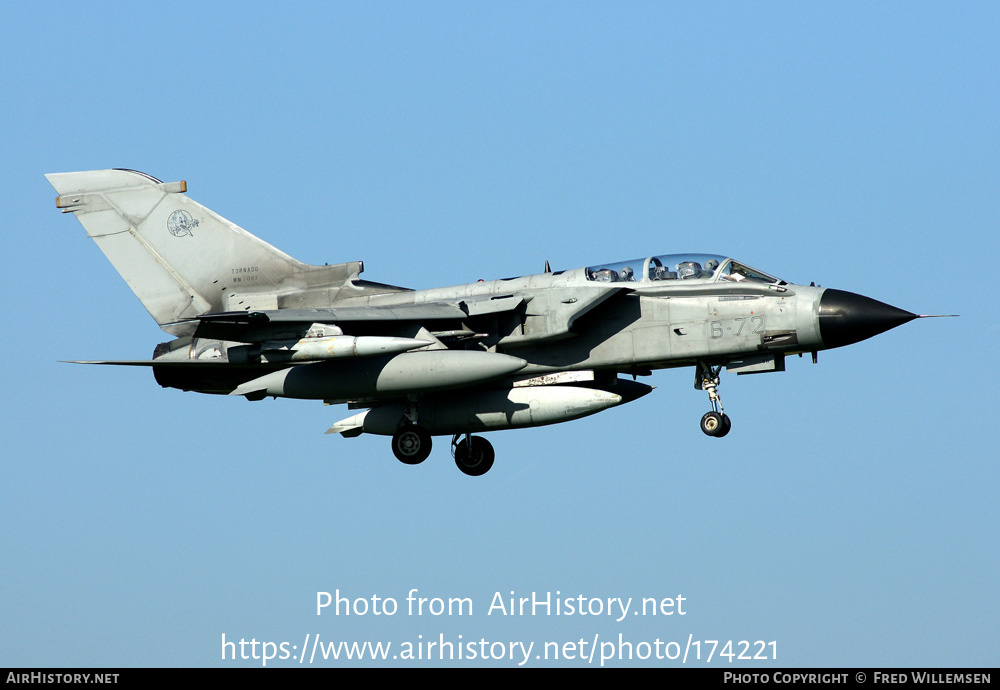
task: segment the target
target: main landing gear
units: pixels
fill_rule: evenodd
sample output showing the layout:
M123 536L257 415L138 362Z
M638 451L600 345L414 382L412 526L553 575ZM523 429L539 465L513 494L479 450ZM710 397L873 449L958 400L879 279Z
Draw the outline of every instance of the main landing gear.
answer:
M431 433L417 423L416 405L411 403L393 435L391 444L393 453L398 460L407 465L415 465L424 461L430 454L432 447ZM452 453L458 468L465 474L471 476L481 476L490 470L494 463L495 453L492 444L484 438L466 433L462 439L463 434L455 434L452 440Z
M481 476L490 470L494 464L495 454L492 444L482 437L465 434L465 438L461 440L462 435L455 435L452 440L452 451L457 467L465 474L471 476ZM392 437L392 449L396 458L405 464L414 465L421 463L429 456L432 446L431 435L422 427L409 423L403 423Z
M697 366L695 378L695 388L705 390L708 394L713 410L705 414L701 420L701 430L707 435L715 437L725 437L731 429L731 420L724 412L720 397L717 390L720 383L719 377L723 365L712 366L700 361Z
M489 441L482 437L465 434L465 438L459 442L460 434L456 434L452 440L453 455L457 466L464 474L471 476L480 476L489 471L493 465L495 457L494 449Z
M421 463L429 456L432 446L431 435L422 427L409 423L404 423L397 430L392 438L392 450L396 458L405 464L414 465Z
M406 405L404 416L400 419L398 427L392 438L391 446L395 457L404 464L415 465L424 461L430 454L432 447L431 435L426 429L418 424L417 402L415 398L411 398Z

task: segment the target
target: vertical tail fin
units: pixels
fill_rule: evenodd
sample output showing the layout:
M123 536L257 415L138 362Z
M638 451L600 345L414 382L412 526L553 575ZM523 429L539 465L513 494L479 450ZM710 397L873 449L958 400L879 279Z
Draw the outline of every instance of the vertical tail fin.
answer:
M58 193L57 207L74 214L162 329L180 336L187 329L171 323L205 313L243 309L277 309L279 295L322 283L329 285L338 280L341 285L356 277L362 268L360 262L322 267L301 263L186 196L186 182L164 183L148 175L134 171L117 169L109 170L49 174L45 176Z

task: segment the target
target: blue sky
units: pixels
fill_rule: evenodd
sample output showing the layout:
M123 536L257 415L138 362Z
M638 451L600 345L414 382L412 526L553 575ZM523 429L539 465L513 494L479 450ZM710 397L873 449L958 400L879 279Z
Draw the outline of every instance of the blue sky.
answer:
M994 3L309 3L264 8L235 3L93 4L56 3L0 3L0 151L7 224L0 261L7 283L0 514L0 666L237 666L261 661L221 661L221 637L302 645L307 633L325 641L414 642L564 642L776 641L777 662L734 661L732 666L994 666L998 663L997 349L1000 327L993 259L998 250L1000 167L1000 11ZM697 251L730 255L787 280L856 291L918 313L960 313L961 319L917 321L855 346L789 362L785 374L724 378L721 390L734 430L724 441L703 437L697 424L708 403L687 369L654 373L654 394L591 418L557 426L489 434L499 456L492 472L476 481L456 471L443 439L423 466L402 466L383 437L342 438L322 434L347 408L291 400L254 402L159 389L147 371L69 365L60 359L145 358L165 338L75 220L58 214L44 172L130 167L169 181L186 179L192 197L294 256L311 263L365 260L367 279L420 288L531 273L653 254ZM494 596L511 592L601 599L685 597L683 616L488 616ZM338 590L349 598L393 597L401 606L396 616L316 616L316 592ZM423 597L469 598L472 616L405 615L406 595L415 587ZM611 665L675 665L679 660L615 660ZM508 659L453 661L462 666L515 665Z

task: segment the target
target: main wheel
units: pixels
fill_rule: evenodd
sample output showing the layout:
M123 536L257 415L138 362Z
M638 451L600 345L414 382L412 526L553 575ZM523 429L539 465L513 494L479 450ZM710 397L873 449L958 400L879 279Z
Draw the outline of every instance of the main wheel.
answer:
M707 435L715 437L720 437L725 435L728 431L731 425L726 425L727 416L713 411L705 414L701 420L701 430Z
M430 434L420 426L412 425L406 425L397 430L392 439L392 449L396 458L405 464L414 465L421 463L429 456L432 446L432 442Z
M457 467L465 474L471 476L480 476L486 473L493 466L495 455L492 445L484 438L476 436L471 436L471 445L464 439L457 444L455 450L455 459Z

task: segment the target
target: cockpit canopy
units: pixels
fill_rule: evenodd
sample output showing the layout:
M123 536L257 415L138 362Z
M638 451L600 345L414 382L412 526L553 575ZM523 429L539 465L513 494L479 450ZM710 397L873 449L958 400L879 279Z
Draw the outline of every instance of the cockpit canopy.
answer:
M687 281L708 282L723 281L740 282L747 281L765 284L774 284L783 285L785 282L724 256L705 254L670 254L587 267L584 272L588 280L599 282L637 282L646 283L658 281Z

